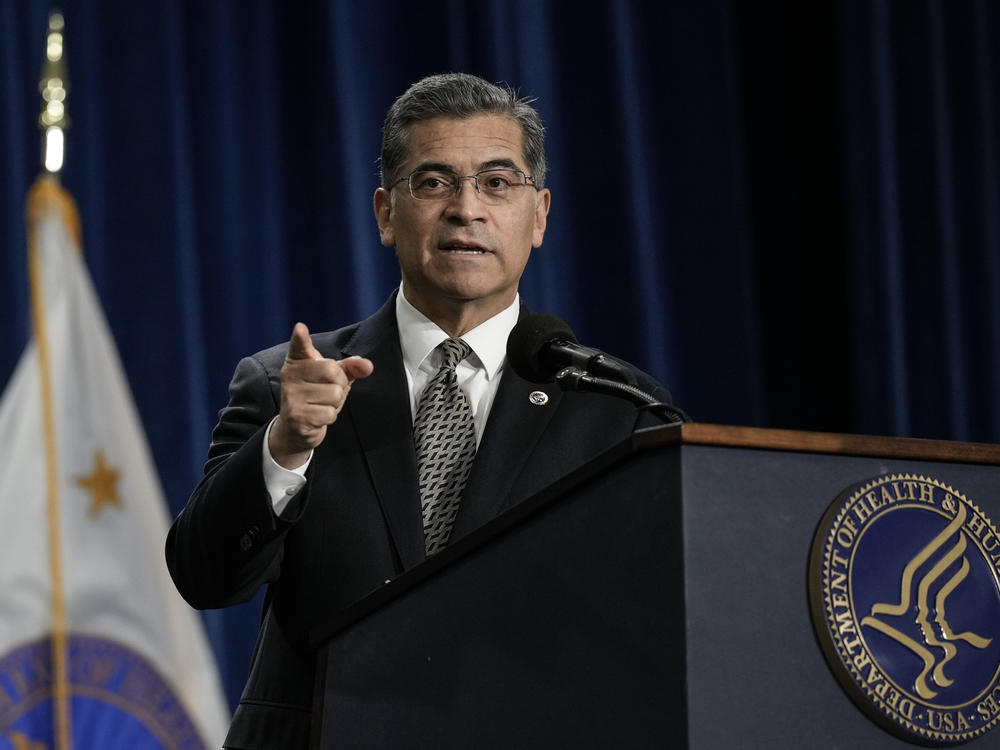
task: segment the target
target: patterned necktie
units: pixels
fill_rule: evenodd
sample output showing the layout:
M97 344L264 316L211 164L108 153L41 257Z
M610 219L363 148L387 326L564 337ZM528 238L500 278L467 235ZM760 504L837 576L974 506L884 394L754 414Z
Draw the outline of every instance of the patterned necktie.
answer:
M435 554L447 544L457 512L462 493L471 470L476 450L476 437L471 407L465 394L458 385L455 367L471 353L471 347L463 340L451 338L444 341L437 348L444 354L441 367L428 383L418 405L414 426L426 555Z

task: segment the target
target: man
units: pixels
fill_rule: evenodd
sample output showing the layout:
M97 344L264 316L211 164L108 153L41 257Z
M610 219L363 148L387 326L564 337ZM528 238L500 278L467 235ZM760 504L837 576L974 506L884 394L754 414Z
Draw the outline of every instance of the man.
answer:
M315 653L308 646L308 631L358 599L629 435L637 415L630 403L600 395L569 393L530 384L505 367L505 341L521 313L517 285L533 248L541 246L551 199L544 182L543 130L536 111L513 92L465 74L449 74L420 80L395 102L386 117L381 158L382 186L375 191L374 208L382 243L395 248L402 275L401 287L373 317L338 331L313 335L299 322L289 342L240 361L231 385L229 405L220 413L203 479L172 527L167 542L167 562L179 590L195 608L220 607L250 599L262 584L269 586L251 673L225 746L245 749L306 747L310 727ZM432 442L430 394L449 391L463 409L439 445ZM427 465L450 453L460 454L446 473L459 479L437 489ZM649 377L637 372L639 385L665 401L669 397Z

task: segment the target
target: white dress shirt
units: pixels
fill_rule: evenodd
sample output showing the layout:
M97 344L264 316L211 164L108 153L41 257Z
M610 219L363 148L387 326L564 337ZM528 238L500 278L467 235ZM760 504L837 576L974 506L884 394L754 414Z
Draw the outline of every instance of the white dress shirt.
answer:
M472 409L478 447L499 384L505 359L507 339L519 317L519 296L516 295L513 303L507 308L460 337L471 346L472 354L456 367L457 382L468 398ZM411 418L415 418L420 397L429 380L439 370L442 354L435 348L450 336L405 300L402 286L396 298L396 312L401 347L411 406ZM263 469L264 479L276 514L280 514L306 483L305 473L313 455L301 466L291 470L279 466L270 455L268 444L270 424L263 441Z

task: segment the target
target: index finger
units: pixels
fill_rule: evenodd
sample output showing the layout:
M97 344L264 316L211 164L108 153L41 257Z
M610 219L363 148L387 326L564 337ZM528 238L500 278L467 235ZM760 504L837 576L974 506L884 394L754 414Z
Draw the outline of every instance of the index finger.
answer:
M317 349L313 345L308 327L303 323L299 322L294 325L286 356L286 360L314 360L323 358Z

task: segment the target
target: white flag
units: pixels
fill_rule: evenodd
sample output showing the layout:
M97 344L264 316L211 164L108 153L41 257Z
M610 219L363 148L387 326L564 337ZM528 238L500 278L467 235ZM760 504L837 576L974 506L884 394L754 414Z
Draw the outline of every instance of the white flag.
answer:
M29 194L29 256L34 334L0 400L0 750L55 748L62 750L143 750L147 748L220 748L229 721L214 662L198 615L177 594L165 568L163 547L168 521L164 498L120 361L80 252L78 215L70 197L52 178L41 178Z

